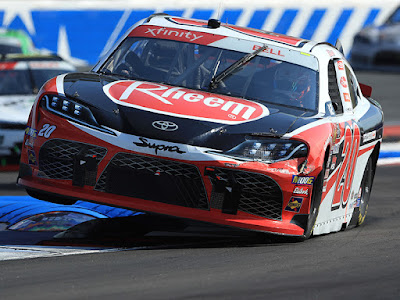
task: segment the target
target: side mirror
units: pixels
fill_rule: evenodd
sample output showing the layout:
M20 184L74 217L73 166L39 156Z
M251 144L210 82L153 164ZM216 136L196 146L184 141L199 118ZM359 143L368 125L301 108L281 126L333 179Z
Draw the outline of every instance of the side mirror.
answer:
M339 107L337 103L336 102L332 102L332 105L336 113L338 111Z
M372 93L372 87L361 83L359 83L360 88L363 95L363 96L368 98L371 97Z

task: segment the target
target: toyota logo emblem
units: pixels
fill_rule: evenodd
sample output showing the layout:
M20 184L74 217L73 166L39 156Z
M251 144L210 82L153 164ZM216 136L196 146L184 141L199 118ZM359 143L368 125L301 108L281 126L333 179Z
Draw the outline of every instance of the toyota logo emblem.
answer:
M167 131L174 131L178 129L178 125L172 122L168 121L154 121L152 124L153 127L160 130Z

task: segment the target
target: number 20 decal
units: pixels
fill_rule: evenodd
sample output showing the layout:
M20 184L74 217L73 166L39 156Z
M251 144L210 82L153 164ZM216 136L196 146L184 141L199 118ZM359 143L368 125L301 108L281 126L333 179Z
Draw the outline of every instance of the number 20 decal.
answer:
M343 208L345 208L347 204L354 175L356 161L358 156L359 149L360 143L360 129L356 123L350 124L346 122L344 132L344 137L342 155L342 161L338 173L333 201L332 202L332 210L339 209L341 203Z
M40 131L39 130L38 136L42 136L46 138L49 138L50 136L56 128L56 126L54 125L46 124L45 123Z

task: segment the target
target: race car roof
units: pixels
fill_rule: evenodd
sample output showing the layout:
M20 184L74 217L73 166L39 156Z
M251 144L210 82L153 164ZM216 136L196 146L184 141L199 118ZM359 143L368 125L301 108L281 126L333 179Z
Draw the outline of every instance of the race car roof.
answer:
M146 19L146 21L142 24L157 26L175 28L185 28L192 31L197 31L215 35L240 38L240 39L261 42L266 41L278 44L281 46L285 46L303 51L308 51L316 44L308 40L281 34L266 31L226 24L222 24L217 27L208 26L208 21L184 18L171 16L164 14L155 14Z

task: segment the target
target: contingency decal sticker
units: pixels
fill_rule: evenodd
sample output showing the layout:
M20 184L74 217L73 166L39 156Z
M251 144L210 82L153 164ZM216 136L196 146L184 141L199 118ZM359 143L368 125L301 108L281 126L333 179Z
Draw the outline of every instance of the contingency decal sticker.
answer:
M292 197L289 201L285 209L285 211L296 212L297 214L300 210L301 206L302 206L303 198L299 197Z

